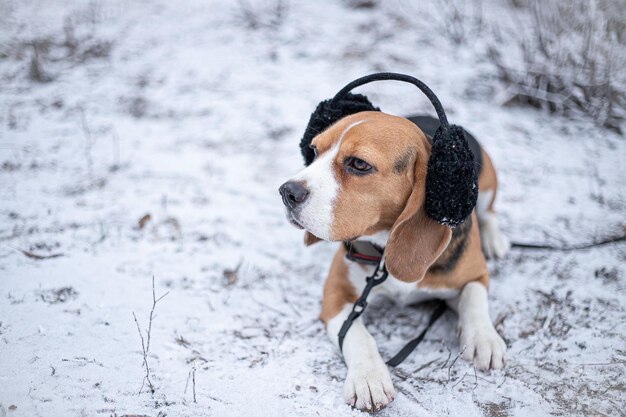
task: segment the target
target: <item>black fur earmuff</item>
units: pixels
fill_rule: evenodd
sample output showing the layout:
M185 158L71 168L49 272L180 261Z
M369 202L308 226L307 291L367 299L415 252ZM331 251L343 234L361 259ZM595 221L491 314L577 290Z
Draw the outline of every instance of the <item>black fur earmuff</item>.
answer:
M314 153L310 146L312 139L343 117L363 111L380 111L363 95L349 93L352 89L370 82L384 80L395 80L411 83L420 89L432 103L436 111L441 125L435 133L432 142L431 155L428 162L426 182L426 192L425 209L428 215L439 223L452 227L459 225L470 215L476 204L478 194L477 175L473 156L461 127L449 124L444 110L436 95L421 81L408 75L393 73L376 73L358 79L348 84L331 99L321 102L311 116L300 145L301 151L307 166L314 160Z

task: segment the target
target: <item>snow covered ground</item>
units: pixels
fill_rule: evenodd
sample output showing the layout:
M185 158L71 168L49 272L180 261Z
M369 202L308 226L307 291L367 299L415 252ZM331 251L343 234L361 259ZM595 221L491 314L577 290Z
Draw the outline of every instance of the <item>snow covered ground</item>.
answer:
M501 184L497 204L506 233L515 241L557 244L583 243L621 233L626 225L626 145L624 138L584 121L574 121L529 109L502 107L496 72L485 51L493 40L489 25L509 13L506 1L483 1L482 27L467 22L467 40L457 45L443 32L444 18L431 4L391 1L374 8L352 8L338 1L243 2L7 1L0 2L0 416L138 415L163 416L337 416L361 414L342 403L340 392L346 370L317 319L322 285L335 245L326 243L304 248L301 234L285 221L277 187L302 165L297 144L312 109L353 78L379 70L406 72L425 80L441 98L452 122L464 125L482 141L498 168ZM456 357L459 347L455 334L456 318L448 311L409 360L391 372L399 396L380 416L456 416L623 415L626 405L626 290L626 245L618 244L568 253L514 249L506 259L492 263L491 313L508 345L507 368L485 375ZM422 328L433 305L402 309L381 298L371 305L365 320L387 358ZM374 103L393 114L430 111L428 103L408 86L382 83L364 88ZM152 304L152 276L157 297L168 294L156 304L147 358L155 393L142 384L145 372L135 314L145 336Z

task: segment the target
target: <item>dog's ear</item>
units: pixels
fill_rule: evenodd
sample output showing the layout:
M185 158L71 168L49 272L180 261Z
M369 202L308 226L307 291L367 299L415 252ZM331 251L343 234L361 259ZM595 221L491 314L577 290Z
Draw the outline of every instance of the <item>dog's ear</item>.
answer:
M450 241L452 233L450 228L437 222L427 215L424 206L425 200L424 179L426 171L423 161L417 160L415 166L415 177L413 190L408 199L405 207L393 225L384 253L385 264L390 274L399 279L406 282L416 282L422 279L428 269L442 253Z
M305 230L304 239L305 246L309 246L314 244L322 240L322 239L319 238L311 233Z

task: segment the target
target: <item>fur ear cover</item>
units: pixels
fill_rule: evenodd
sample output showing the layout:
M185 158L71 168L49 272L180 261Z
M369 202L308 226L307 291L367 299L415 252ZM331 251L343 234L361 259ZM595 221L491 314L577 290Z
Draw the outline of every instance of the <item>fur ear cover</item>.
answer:
M452 124L449 129L449 137L444 135L440 126L436 132L432 142L431 155L428 162L426 184L425 208L428 215L441 224L454 228L465 220L472 212L476 204L478 194L477 175L474 159L461 127Z
M300 148L306 166L313 162L315 155L314 151L309 147L313 138L325 130L340 119L346 116L364 111L381 111L373 105L365 95L348 93L345 97L331 105L332 99L325 100L320 103L312 114L300 143Z

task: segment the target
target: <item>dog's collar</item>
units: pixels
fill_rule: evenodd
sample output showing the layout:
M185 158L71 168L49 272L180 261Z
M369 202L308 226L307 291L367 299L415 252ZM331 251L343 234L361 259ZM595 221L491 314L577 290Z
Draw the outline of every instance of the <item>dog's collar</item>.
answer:
M365 240L355 240L351 241L345 241L344 246L346 250L346 258L351 261L363 264L372 265L376 266L380 264L383 257L384 248L372 242Z

